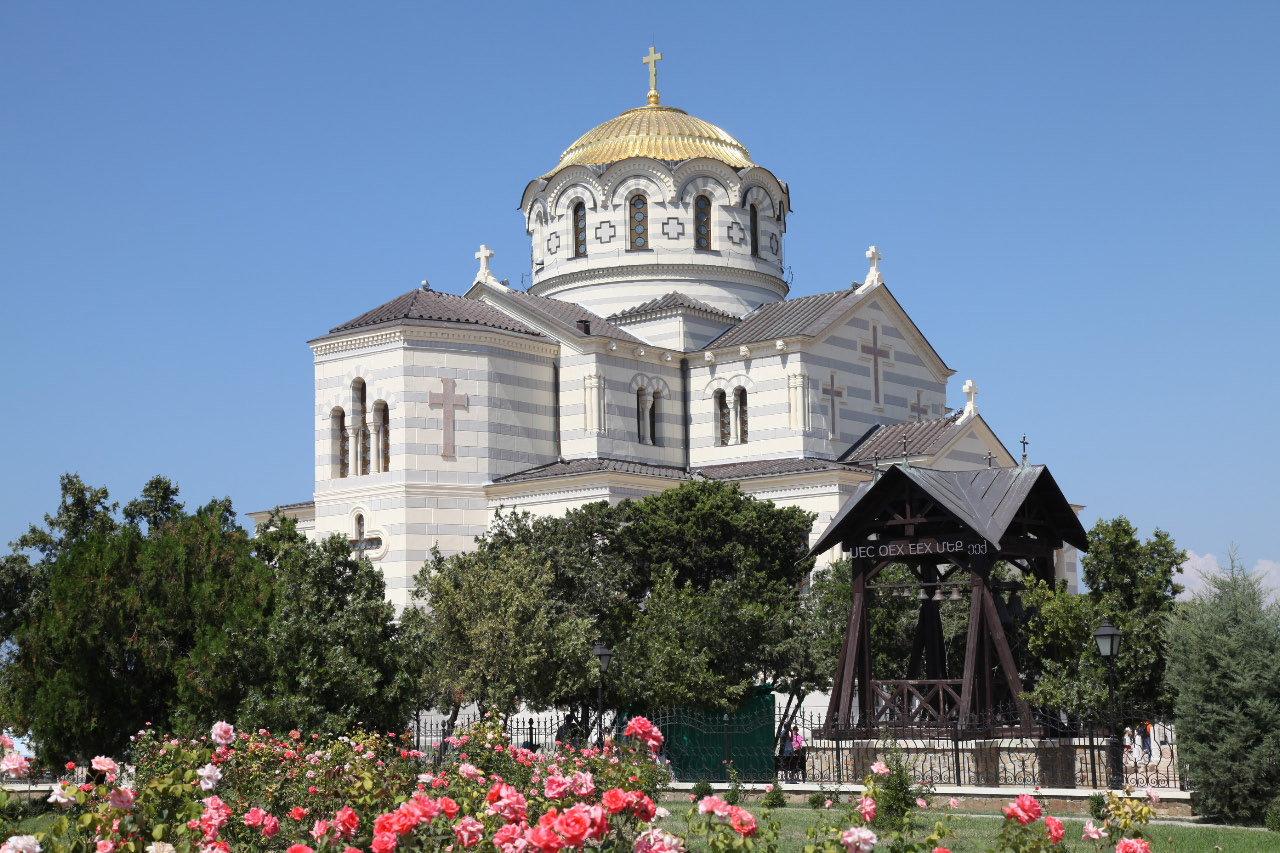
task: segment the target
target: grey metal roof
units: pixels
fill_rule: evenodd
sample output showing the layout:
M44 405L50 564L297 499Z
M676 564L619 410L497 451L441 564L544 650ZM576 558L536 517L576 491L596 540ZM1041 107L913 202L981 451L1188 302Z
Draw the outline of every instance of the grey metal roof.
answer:
M403 323L426 325L441 323L476 325L533 336L541 336L538 332L490 305L466 297L419 288L415 288L349 321L331 329L329 335Z
M710 479L727 480L739 480L754 477L816 471L839 470L871 473L869 469L832 460L810 457L758 460L707 466L695 470Z
M745 316L742 321L708 344L705 349L740 345L798 335L817 335L839 317L857 297L855 290L848 289L764 304Z
M506 483L545 479L554 477L601 472L605 471L649 475L668 479L683 480L689 479L690 475L680 467L657 465L605 458L587 458L563 460L534 467L495 479L493 483Z
M997 547L1018 510L1034 495L1054 523L1056 534L1070 544L1087 551L1087 536L1077 517L1044 465L981 469L969 471L945 471L900 465L894 465L873 482L860 485L830 523L809 554L820 554L835 545L846 532L859 526L861 519L860 507L879 506L875 496L894 489L905 478L933 498L957 519Z
M662 296L611 315L609 319L622 319L669 309L687 308L719 316L736 323L740 318L728 312L708 304L678 291L673 291Z
M931 456L947 445L955 436L964 431L965 426L956 424L963 412L958 412L937 419L878 425L873 427L856 443L839 457L843 461L870 463L876 459L885 460L900 459L903 455L903 437L907 439L906 454L912 457Z
M591 335L643 344L641 340L590 311L577 304L548 297L538 296L524 291L514 290L506 290L502 295L567 334L579 338L586 337L577 325L579 320L587 320L591 330Z

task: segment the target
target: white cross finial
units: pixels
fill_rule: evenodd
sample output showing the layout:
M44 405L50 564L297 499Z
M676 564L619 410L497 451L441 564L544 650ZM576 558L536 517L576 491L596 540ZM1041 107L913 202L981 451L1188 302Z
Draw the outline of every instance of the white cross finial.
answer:
M883 284L883 279L878 266L878 262L882 259L882 255L878 250L877 246L873 245L868 248L865 254L866 258L870 261L870 269L863 286L871 286Z
M972 379L968 379L961 388L966 397L966 402L962 418L966 420L977 414L977 409L976 398L978 391L978 387Z
M487 280L493 278L492 272L489 267L489 259L494 257L495 253L487 247L487 245L482 244L479 251L475 253L474 257L480 261L480 268L477 276L477 280Z

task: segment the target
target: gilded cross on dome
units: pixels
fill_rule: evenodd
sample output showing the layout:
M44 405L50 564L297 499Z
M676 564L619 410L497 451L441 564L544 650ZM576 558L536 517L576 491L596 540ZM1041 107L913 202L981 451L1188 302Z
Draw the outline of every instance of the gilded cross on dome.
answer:
M651 45L648 55L642 58L642 62L649 66L650 88L648 94L648 104L655 106L659 104L659 94L657 90L657 62L663 58L662 53L656 51L655 47Z

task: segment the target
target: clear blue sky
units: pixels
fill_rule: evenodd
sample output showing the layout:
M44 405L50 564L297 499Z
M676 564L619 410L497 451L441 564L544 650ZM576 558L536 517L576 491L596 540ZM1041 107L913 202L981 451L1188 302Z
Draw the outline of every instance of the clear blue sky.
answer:
M518 283L530 257L517 206L522 188L584 130L642 102L648 82L640 58L656 40L663 100L726 128L792 188L787 253L798 295L839 289L866 272L865 246L879 244L886 281L953 369L952 406L966 377L978 381L983 414L1012 449L1025 430L1033 462L1046 462L1087 520L1127 513L1145 533L1160 524L1197 555L1221 554L1235 540L1247 565L1280 561L1277 362L1280 98L1280 5L1272 3L897 3L769 4L83 3L15 2L0 4L0 317L0 356L9 403L1 420L0 542L56 506L58 474L71 469L125 501L155 472L175 478L190 504L229 494L241 511L309 498L312 487L312 361L305 341L427 279L438 289L461 293L472 276L479 242L495 248L497 274Z

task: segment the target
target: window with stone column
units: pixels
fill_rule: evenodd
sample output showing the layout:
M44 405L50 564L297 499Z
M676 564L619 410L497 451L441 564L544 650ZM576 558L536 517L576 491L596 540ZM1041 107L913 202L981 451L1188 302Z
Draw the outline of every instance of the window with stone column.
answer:
M730 413L725 390L719 390L714 393L714 405L716 416L715 420L716 438L716 443L721 446L729 445L730 434Z
M374 462L374 470L378 472L385 472L390 470L390 449L389 408L387 403L381 399L374 402L372 423L373 441L372 453Z
M748 439L748 421L747 392L745 388L739 387L734 392L735 407L737 422L737 443L747 443Z
M652 395L648 416L649 420L649 430L650 442L655 446L660 446L662 443L660 439L659 428L659 413L661 397L661 393L655 390Z
M344 410L340 407L336 407L331 410L330 417L330 447L331 479L344 478L348 476L348 453L349 449Z

